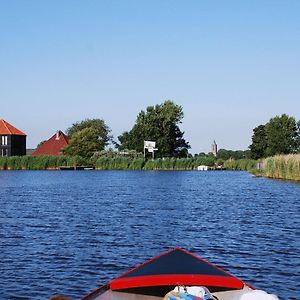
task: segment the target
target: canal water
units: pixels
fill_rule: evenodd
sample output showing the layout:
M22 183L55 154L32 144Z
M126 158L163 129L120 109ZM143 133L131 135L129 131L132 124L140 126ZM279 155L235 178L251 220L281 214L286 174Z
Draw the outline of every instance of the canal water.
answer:
M63 293L77 299L109 280L148 259L174 247L181 247L212 262L256 287L278 295L282 299L299 299L300 265L299 235L300 225L300 184L254 177L245 172L146 171L0 171L0 299L46 299L54 293Z

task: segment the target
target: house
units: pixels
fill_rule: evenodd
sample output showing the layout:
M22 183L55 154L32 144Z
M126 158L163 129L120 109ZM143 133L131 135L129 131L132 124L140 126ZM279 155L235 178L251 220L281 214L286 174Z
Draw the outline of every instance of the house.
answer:
M44 155L60 156L63 155L62 150L65 147L69 144L69 140L68 138L62 131L58 130L51 138L41 144L32 154L33 156Z
M17 156L26 155L26 134L13 126L6 121L2 119L0 119L0 156Z

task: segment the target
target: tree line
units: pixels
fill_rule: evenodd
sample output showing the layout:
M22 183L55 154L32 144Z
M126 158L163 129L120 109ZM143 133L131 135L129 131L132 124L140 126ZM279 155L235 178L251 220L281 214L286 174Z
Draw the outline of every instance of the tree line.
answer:
M84 157L92 157L94 153L104 150L107 145L111 142L119 151L127 152L131 150L138 152L143 152L144 140L155 141L158 149L156 153L156 157L187 157L190 146L183 137L184 133L180 130L179 125L182 121L184 115L182 107L169 100L161 104L153 106L149 106L146 110L139 113L131 130L123 132L118 138L117 142L113 141L111 130L102 119L89 119L73 124L66 132L70 139L69 145L63 149L64 154L69 155L78 155Z
M111 143L118 151L116 153L126 153L127 156L132 151L142 154L145 140L155 141L158 149L155 155L158 158L166 158L168 157L181 158L191 157L188 151L191 148L189 142L185 140L184 133L180 128L184 115L182 106L176 104L172 101L168 100L160 104L153 106L149 106L138 114L132 128L128 131L123 132L114 142L110 127L101 119L88 119L75 123L65 131L69 138L69 145L63 149L63 153L68 156L79 156L89 160L96 154L102 151ZM266 124L258 125L253 130L252 142L248 150L240 150L236 151L223 149L219 150L216 158L221 165L224 161L231 159L237 160L244 159L257 159L280 154L300 153L300 121L297 122L294 117L283 114L270 119ZM194 156L212 158L212 154L199 153Z

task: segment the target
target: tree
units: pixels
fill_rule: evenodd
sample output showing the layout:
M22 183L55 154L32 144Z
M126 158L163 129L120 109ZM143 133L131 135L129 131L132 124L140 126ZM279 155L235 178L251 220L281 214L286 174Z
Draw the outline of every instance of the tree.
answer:
M267 145L268 147L267 141L267 137L265 129L265 125L259 125L259 126L253 129L252 143L249 147L251 152L251 157L254 159L265 157L266 153Z
M297 124L294 118L284 114L283 115L272 118L270 120L266 125L265 128L267 139L267 143L268 145L266 151L266 156L272 156L278 154L286 154L293 153L297 151L297 144L298 134Z
M250 158L250 150L235 150L237 151L232 150L220 149L217 154L217 159L220 159L225 161L229 159L233 159L237 160L239 159Z
M168 100L159 105L147 107L146 111L141 111L138 115L135 123L133 127L129 132L125 132L118 137L120 143L117 146L119 150L130 149L142 152L144 140L155 141L158 149L157 154L159 156L178 156L176 157L187 156L190 147L183 137L184 133L179 128L178 124L180 124L183 118L183 112L182 107L169 100Z
M298 135L297 133L296 144L296 152L299 153L300 153L300 119L297 123L297 131Z
M296 122L294 117L290 117L285 114L280 115L270 119L269 122L264 125L260 125L253 130L252 143L249 147L251 151L252 157L256 159L259 158L276 155L277 154L286 154L299 152L300 148L300 124Z
M80 122L73 124L66 132L70 139L69 145L64 149L64 153L68 155L79 155L85 158L89 158L95 153L93 152L104 150L105 146L110 142L112 138L109 134L110 130L103 120L99 119L87 119Z

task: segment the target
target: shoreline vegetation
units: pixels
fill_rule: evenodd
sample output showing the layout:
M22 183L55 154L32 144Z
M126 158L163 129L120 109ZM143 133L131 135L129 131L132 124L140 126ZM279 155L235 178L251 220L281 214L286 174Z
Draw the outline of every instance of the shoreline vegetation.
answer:
M300 154L290 154L288 155L279 155L258 160L248 159L244 159L234 160L230 159L219 164L217 159L212 156L188 158L158 158L154 160L148 160L138 156L127 156L117 155L111 156L107 155L103 155L99 157L93 157L90 161L79 156L24 156L0 157L0 170L58 170L63 167L85 166L94 168L97 170L197 170L198 166L205 165L213 169L240 170L247 171L257 176L262 176L271 178L300 181ZM259 169L256 168L259 164Z
M257 176L262 176L270 178L287 180L300 181L300 154L289 154L287 155L277 155L272 157L268 157L262 160L261 161L263 168L254 170L253 174Z
M66 131L67 145L63 146L55 144L52 138L39 144L38 153L26 156L0 157L0 170L81 170L85 169L108 170L225 170L241 170L250 172L257 176L300 181L300 121L285 114L270 119L266 124L262 124L253 129L252 143L247 150L235 150L218 149L215 140L212 145L211 152L207 153L202 152L194 155L188 152L191 147L184 137L184 133L179 128L183 118L183 108L169 99L160 104L150 106L140 111L131 130L124 132L118 137L118 141L113 140L110 129L103 119L86 119L75 123ZM2 156L7 150L7 144L2 147ZM57 149L55 153L49 150L54 144ZM114 147L106 150L111 142ZM61 154L63 156L52 156Z

